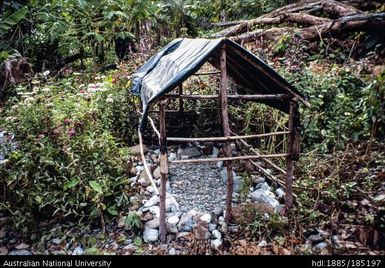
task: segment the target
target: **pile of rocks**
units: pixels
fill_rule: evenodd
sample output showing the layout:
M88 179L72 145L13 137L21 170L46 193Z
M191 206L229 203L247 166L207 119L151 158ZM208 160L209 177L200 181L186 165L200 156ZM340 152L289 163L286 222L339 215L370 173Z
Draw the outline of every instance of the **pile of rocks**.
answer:
M194 239L203 240L210 240L211 247L216 248L221 247L223 234L229 232L237 232L238 227L234 225L228 226L224 219L225 214L226 186L228 178L227 169L222 162L212 163L178 164L170 164L169 171L169 179L167 183L166 208L166 221L168 235L179 241ZM132 205L131 209L135 209L144 222L143 241L153 244L159 240L159 197L155 195L142 163L137 161L131 171L131 183L142 188L139 192L147 198L140 203L140 197L136 196L130 198ZM269 204L273 210L279 211L284 206L280 203L284 197L284 191L280 188L273 190L264 177L258 176L253 176L252 185L246 194L246 202ZM221 151L220 147L216 147L213 143L200 144L196 143L185 147L171 147L169 151L169 160L205 157L218 157ZM158 164L159 149L147 149L146 160L151 168L157 186L160 186L160 172ZM245 191L243 184L243 179L234 169L233 174L234 184L233 203L235 207L240 201L240 190ZM234 145L232 154L239 155Z
M192 209L187 212L183 212L179 210L179 205L171 193L167 193L166 198L166 226L168 234L178 241L187 241L192 239L192 238L200 240L211 240L211 245L216 248L220 247L222 244L222 232L227 232L228 229L224 219L224 212L220 207L211 212L204 212ZM144 224L143 239L146 242L157 242L159 238L159 199L156 195L147 200L139 210L142 219L145 218L150 219Z

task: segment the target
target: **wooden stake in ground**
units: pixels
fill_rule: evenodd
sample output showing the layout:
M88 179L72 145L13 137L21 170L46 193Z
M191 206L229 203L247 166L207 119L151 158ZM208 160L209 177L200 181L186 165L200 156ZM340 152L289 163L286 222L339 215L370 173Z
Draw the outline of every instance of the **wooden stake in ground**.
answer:
M166 186L168 171L168 163L167 146L167 142L165 124L165 105L164 101L159 103L160 117L160 162L161 183L160 192L160 223L159 227L160 233L160 242L165 244L166 238L166 231L165 214L166 192Z
M294 165L293 154L294 134L295 136L294 129L294 116L296 112L297 114L298 105L297 101L294 99L290 101L289 118L288 126L290 133L288 136L288 155L286 158L286 183L285 204L285 208L286 212L288 212L293 203L293 194L292 190L293 178Z
M181 83L181 85L180 83L178 87L179 93L179 112L182 113L183 113L184 108L183 105L183 97L182 99L183 91L183 83Z
M220 52L220 60L221 76L220 97L222 113L222 120L224 136L226 137L230 136L230 131L228 113L227 85L227 81L226 58L226 46L222 45ZM227 169L227 187L226 210L226 222L229 222L231 220L232 204L233 182L233 168L232 161L227 161L225 162ZM231 146L229 141L226 141L225 151L226 157L230 157L232 151Z

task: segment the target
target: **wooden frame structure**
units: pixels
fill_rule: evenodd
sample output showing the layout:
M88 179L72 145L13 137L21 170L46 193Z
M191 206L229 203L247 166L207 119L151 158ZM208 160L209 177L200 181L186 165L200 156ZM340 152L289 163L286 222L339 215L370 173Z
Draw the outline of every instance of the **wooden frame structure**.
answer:
M225 141L225 157L219 158L176 160L170 162L175 163L189 163L212 162L224 161L226 166L228 176L226 200L226 215L225 219L228 223L231 220L232 212L233 176L233 160L244 160L261 159L269 165L286 176L286 189L285 202L286 212L292 206L293 202L292 184L293 180L294 161L299 159L300 142L298 100L296 97L292 98L285 94L227 95L226 44L222 44L220 50L220 72L215 72L197 73L194 75L211 75L220 74L221 81L220 86L220 90L218 95L191 95L183 94L183 88L182 83L178 85L178 95L165 95L160 98L159 102L159 132L156 128L153 120L149 117L152 128L159 138L160 150L160 164L161 182L159 194L160 198L160 239L163 244L166 238L165 208L166 196L166 185L168 173L168 167L169 163L168 158L167 141L182 142L221 141ZM190 138L176 137L166 137L166 130L165 114L166 104L166 99L179 99L179 112L183 114L184 110L183 99L219 99L222 113L223 137ZM228 109L228 100L236 100L258 101L267 99L272 100L286 100L290 102L288 131L284 131L260 134L239 136L237 135L231 135L229 124ZM232 156L232 151L230 141L237 140L248 146L248 144L243 140L248 139L288 134L287 153L264 155L259 154L256 150L252 150L256 155L236 156ZM272 162L267 159L272 158L279 158L284 156L286 160L286 171L278 167ZM262 171L264 169L258 166Z

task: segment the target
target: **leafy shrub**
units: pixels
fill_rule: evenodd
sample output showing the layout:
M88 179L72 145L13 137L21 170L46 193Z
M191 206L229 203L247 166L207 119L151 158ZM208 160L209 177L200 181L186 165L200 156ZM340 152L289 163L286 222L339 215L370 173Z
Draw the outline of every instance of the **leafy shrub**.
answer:
M344 149L347 143L367 139L370 133L371 122L370 115L370 111L371 107L370 98L366 83L354 75L348 69L340 69L334 66L331 71L327 73L315 73L308 69L301 72L288 74L284 72L284 76L290 81L302 92L307 95L312 106L311 109L302 109L303 139L303 143L308 149L317 148L324 152L327 152L334 148L339 149Z
M80 90L74 86L78 81L65 79L51 86L35 86L30 93L26 87L16 87L17 95L8 101L8 108L4 113L1 125L15 135L15 139L18 144L17 149L11 152L0 166L0 183L5 192L1 197L1 205L9 209L15 217L15 223L21 227L25 227L39 216L59 215L89 220L98 217L118 215L118 208L126 202L124 187L127 182L126 173L130 155L127 144L136 138L131 131L135 132L136 125L129 126L135 114L129 104L134 102L120 82L113 84L114 79L111 75L105 79L104 83L85 85L80 86Z

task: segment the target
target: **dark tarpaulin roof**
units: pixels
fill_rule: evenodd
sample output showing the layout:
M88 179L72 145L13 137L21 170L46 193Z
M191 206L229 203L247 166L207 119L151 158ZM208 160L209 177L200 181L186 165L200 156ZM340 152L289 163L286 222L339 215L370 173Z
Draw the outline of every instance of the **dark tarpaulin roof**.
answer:
M299 92L276 72L254 55L236 43L226 38L214 39L177 39L171 42L163 48L140 68L132 77L132 85L131 92L136 95L140 95L143 107L143 113L140 128L145 129L147 115L150 104L154 103L160 97L171 91L182 82L197 71L207 60L214 66L219 69L220 65L220 46L226 43L227 74L237 85L238 92L241 94L287 94L293 97L297 96L301 99L305 99L305 96ZM287 113L289 109L289 101L277 100L264 100L263 103Z

